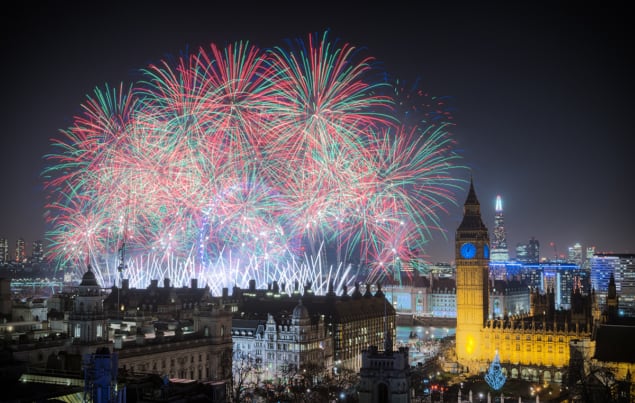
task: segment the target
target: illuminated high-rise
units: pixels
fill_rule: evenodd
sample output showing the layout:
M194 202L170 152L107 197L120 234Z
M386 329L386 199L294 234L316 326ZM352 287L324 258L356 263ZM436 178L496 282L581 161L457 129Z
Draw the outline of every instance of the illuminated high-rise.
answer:
M492 241L492 247L490 259L493 261L507 262L509 259L509 255L504 224L502 203L502 199L499 194L496 198L494 224L494 237Z
M0 238L0 264L5 264L9 262L9 246L8 239L4 238Z
M35 240L32 244L32 253L31 260L33 264L40 264L43 262L44 258L44 249L43 242L40 240Z
M539 262L540 260L540 244L538 240L533 237L529 240L527 251L527 255L528 261L533 263L535 262Z
M25 240L23 238L19 238L16 242L15 256L15 260L17 263L21 263L25 262L26 258Z
M581 274L581 284L583 287L583 289L587 294L591 292L591 265L592 259L595 253L595 246L591 246L586 248L586 252L585 259L583 260L580 272Z
M568 250L568 260L569 262L577 264L577 265L582 266L583 260L583 256L582 247L580 243L576 243L575 245L569 247Z
M612 275L614 278L617 292L620 297L618 314L621 316L635 316L635 255L630 254L596 253L591 260L591 285L596 294L596 296L600 310L606 309L606 298L608 294L609 284Z
M538 240L532 237L527 244L519 243L516 248L516 261L523 263L538 263L540 254L540 245Z

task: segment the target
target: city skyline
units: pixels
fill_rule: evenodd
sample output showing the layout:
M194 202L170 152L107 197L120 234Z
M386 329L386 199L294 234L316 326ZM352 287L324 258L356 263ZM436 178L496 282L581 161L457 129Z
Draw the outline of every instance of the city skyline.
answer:
M283 40L329 29L334 37L365 50L409 83L421 79L422 87L435 95L449 97L456 126L452 130L474 182L484 216L492 237L495 196L502 195L510 256L515 255L514 246L535 237L541 244L541 256L548 256L552 241L561 255L574 243L596 247L597 252L632 253L634 217L628 205L628 184L618 180L627 172L626 154L632 143L627 118L632 102L628 97L631 85L627 24L622 10L616 8L564 10L537 6L519 9L494 3L477 6L429 4L425 17L405 8L393 14L384 10L339 9L340 13L316 12L310 20L291 13L287 7L238 13L230 8L203 8L203 3L191 3L189 8L168 10L139 2L125 7L56 9L46 3L7 16L2 52L16 59L7 68L8 93L2 113L7 130L0 157L1 171L9 173L0 207L0 237L8 238L12 248L18 236L24 238L29 248L34 239L44 239L43 196L40 174L44 165L42 156L50 151L50 141L70 125L86 95L104 84L132 83L134 71L190 48L247 39L263 47L279 45ZM435 233L428 252L431 261L453 261L453 239L468 186L455 194L457 205L447 205L448 214L440 214L447 241L440 232Z

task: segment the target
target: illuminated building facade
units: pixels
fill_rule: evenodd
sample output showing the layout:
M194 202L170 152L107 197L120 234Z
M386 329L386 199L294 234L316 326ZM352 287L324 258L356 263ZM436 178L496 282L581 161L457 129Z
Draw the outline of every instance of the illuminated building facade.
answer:
M620 297L620 310L618 314L621 316L635 316L635 255L631 254L617 254L599 253L594 255L591 260L591 285L597 296L600 310L605 309L605 302L607 295L610 277L614 275L617 292Z
M402 279L402 285L389 285L385 287L386 293L386 298L404 320L406 318L411 320L413 316L418 317L456 318L456 300L455 279L444 277L438 277L432 274L428 277L417 277L410 280L407 285ZM401 322L406 325L410 325L410 322Z
M578 265L573 263L555 262L548 262L525 264L522 265L519 273L519 278L526 283L533 289L538 290L543 293L550 291L555 294L555 304L557 309L570 309L571 300L571 296L576 288L581 288L585 294L589 294L583 286L584 274Z
M530 295L528 287L524 284L518 281L508 281L494 280L490 292L490 303L489 312L491 312L490 318L496 318L500 319L510 315L521 315L529 313L530 307Z
M590 338L593 321L592 314L593 298L583 295L578 288L574 293L571 311L555 310L553 291L542 294L536 293L530 300L530 309L534 314L511 315L505 318L488 320L490 307L487 274L489 263L488 246L488 230L482 222L479 203L472 182L464 207L464 217L456 232L455 249L457 278L456 282L457 304L456 353L460 365L472 373L484 372L497 352L508 377L548 382L561 381L570 358L570 343L574 340Z
M527 244L519 243L516 248L516 260L521 263L538 263L540 260L540 245L538 240L532 237Z
M69 329L68 333L73 338L73 342L77 344L96 344L108 342L107 318L103 303L105 296L94 275L89 265L87 272L83 276L74 300L74 305L69 317Z
M429 295L429 305L430 310L429 312L432 317L443 318L447 317L452 318L456 318L456 291L454 287L440 287L437 284L437 288L434 288Z
M456 280L448 278L441 278L429 280L422 277L416 284L410 285L390 286L386 288L386 298L394 307L398 315L399 324L411 325L413 317L417 319L428 318L457 318L457 307ZM503 280L495 280L489 279L490 284L489 311L495 317L503 317L507 315L527 314L529 311L530 300L529 286L515 279Z
M14 356L18 360L26 362L33 370L46 371L48 375L61 374L67 378L81 376L83 358L96 352L111 349L117 354L120 373L126 379L152 374L157 378L162 377L186 379L190 382L198 381L209 385L215 402L228 402L232 365L231 312L209 302L205 297L209 292L208 288L171 287L167 278L163 283L168 287L158 287L158 282L153 280L151 286L144 290L128 289L124 297L119 299L110 292L99 285L93 272L89 269L83 276L79 286L57 304L68 317L66 332L54 331L42 323L42 329L25 331L22 336L35 342L21 343ZM192 285L197 286L194 278Z
M578 266L582 266L582 264L584 260L583 249L580 243L577 243L572 246L568 247L568 262L574 263L578 265Z
M586 293L591 293L591 264L593 257L595 253L595 246L591 246L586 248L586 253L585 258L581 267L582 284Z
M456 232L455 245L456 267L456 290L457 312L456 341L456 352L459 362L469 365L480 360L484 355L482 339L482 330L487 322L489 305L489 237L488 230L481 219L480 206L472 181L469 190L464 206L464 217Z
M24 263L26 260L26 255L25 242L23 238L19 238L16 242L15 255L15 259L16 263Z
M0 238L0 265L9 263L9 246L8 239L4 238Z
M378 285L374 295L369 284L362 288L361 284L356 284L354 290L350 293L345 285L341 296L336 295L331 285L326 295L315 295L309 284L305 284L304 291L300 293L298 284L294 284L294 289L290 295L275 283L267 290L255 289L255 282L250 282L250 287L246 289L234 288L231 298L236 307L234 318L254 320L267 320L270 314L281 318L286 314L288 319L298 304L298 299L302 297L302 304L307 310L313 325L317 324L322 316L333 350L332 367L334 375L343 370L358 372L362 364L362 351L370 346L383 344L385 332L390 332L392 339L396 339L396 311ZM330 364L330 359L325 352L323 364L325 371Z
M327 333L325 324L322 316L312 318L309 312L300 299L290 315L285 311L267 315L267 320L250 320L234 318L232 322L232 337L234 346L233 357L235 368L234 375L241 376L240 365L251 365L256 370L248 372L247 382L259 383L266 381L284 384L292 383L295 378L302 375L305 369L315 363L323 365L319 374L315 373L311 375L316 377L312 381L321 381L323 375L333 373L333 356L332 337Z
M42 241L40 240L35 240L32 244L32 253L31 262L34 264L39 264L43 263L44 259L44 246Z
M494 237L492 241L490 261L495 262L507 262L509 259L509 254L504 223L503 209L502 204L502 199L499 194L496 198L494 222Z

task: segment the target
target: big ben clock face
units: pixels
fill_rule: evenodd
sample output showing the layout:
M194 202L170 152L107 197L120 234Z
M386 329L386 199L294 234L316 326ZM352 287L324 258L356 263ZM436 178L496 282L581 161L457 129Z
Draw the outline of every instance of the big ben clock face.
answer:
M488 245L484 245L483 252L483 257L487 259L489 258L489 249Z
M470 243L466 243L461 246L460 251L462 257L466 259L470 259L474 257L476 254L476 248L474 244Z

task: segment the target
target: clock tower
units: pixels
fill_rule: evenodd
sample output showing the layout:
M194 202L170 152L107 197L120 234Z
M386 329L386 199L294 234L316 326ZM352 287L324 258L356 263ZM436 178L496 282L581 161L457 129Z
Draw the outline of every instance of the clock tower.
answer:
M483 329L488 318L489 304L489 239L488 230L481 219L480 204L476 196L472 180L470 180L470 188L464 206L464 215L461 223L456 231L455 246L457 322L456 329L456 352L459 363L467 366L481 360L483 355Z

